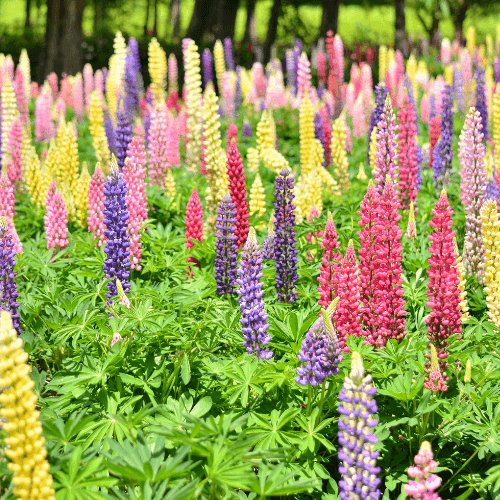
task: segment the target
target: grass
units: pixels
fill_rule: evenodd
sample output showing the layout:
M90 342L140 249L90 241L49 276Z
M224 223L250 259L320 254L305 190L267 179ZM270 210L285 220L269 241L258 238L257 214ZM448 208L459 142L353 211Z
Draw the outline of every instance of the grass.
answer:
M379 44L391 44L394 38L394 10L392 6L379 6L372 8L341 5L339 16L339 32L346 44L351 44L357 41L369 41ZM145 0L126 1L120 8L109 9L109 16L113 21L115 27L130 35L138 36L142 34L145 15ZM25 0L1 0L0 5L0 31L21 28L24 24ZM298 8L298 12L294 13L294 8L289 6L285 15L297 15L310 35L310 41L318 38L321 19L321 7L304 5ZM465 21L465 30L471 25L476 26L476 38L478 42L484 42L487 33L492 33L498 21L498 17L492 14L482 16L472 11ZM260 0L256 6L257 24L257 35L261 41L265 38L273 0ZM158 8L158 32L160 38L171 38L172 28L169 22L169 10L166 5L161 4ZM407 7L406 12L407 31L417 35L426 33L414 10ZM187 30L194 6L194 0L182 0L180 21L182 34ZM243 38L246 20L246 8L241 6L236 21L235 39L239 41ZM44 30L46 6L42 6L39 12L33 7L32 22L38 22L37 29ZM93 14L92 7L88 6L85 11L84 22L84 30L90 34L93 29ZM454 33L453 23L448 19L440 23L440 29L443 36L453 39ZM293 35L289 30L280 30L279 36L286 44ZM150 10L150 27L152 27L153 8Z

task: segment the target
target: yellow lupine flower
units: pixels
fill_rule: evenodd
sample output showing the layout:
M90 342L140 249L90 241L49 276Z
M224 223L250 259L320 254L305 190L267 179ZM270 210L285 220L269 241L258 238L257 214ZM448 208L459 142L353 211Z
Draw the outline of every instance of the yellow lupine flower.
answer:
M377 147L377 136L378 128L375 126L372 131L370 138L369 158L370 160L370 169L372 173L372 175L374 175L376 170L376 163L375 163Z
M249 203L249 214L256 214L261 217L266 212L265 199L265 194L262 182L259 174L257 174L253 183L250 190Z
M214 64L216 72L217 85L220 94L222 91L223 76L226 70L224 56L223 46L220 40L216 40L214 47Z
M109 66L108 75L106 79L106 99L108 107L114 126L116 126L117 98L117 91L120 88L117 86L118 64L117 56L114 53L110 58L108 66Z
M314 130L314 114L311 102L309 97L309 93L306 88L304 91L304 96L300 107L299 118L300 148L300 152L301 172L304 176L309 174L314 169L314 141L315 137Z
M28 104L31 99L31 77L30 62L27 51L24 47L21 51L19 62L19 66L23 74L24 80L25 93Z
M364 167L364 163L362 162L360 162L359 166L359 170L357 175L356 178L361 181L365 181L367 178Z
M57 145L58 153L56 171L56 175L58 180L58 184L62 185L63 182L67 182L70 190L75 190L79 177L79 167L78 144L77 140L75 136L73 124L65 124L62 121L57 136Z
M278 151L273 148L269 148L261 151L260 158L261 156L264 166L275 172L279 174L283 168L289 168L289 164L287 160Z
M346 146L346 135L344 118L341 116L335 120L332 129L331 147L332 159L332 164L336 180L337 180L343 193L349 191L350 186L349 165L345 148Z
M457 243L456 238L454 238L454 245L455 259L457 263L456 267L458 272L459 284L458 286L461 300L460 306L462 313L461 322L466 321L469 317L467 299L467 292L465 288L466 280L466 273L462 258L462 256L460 255Z
M475 48L475 29L472 25L468 28L466 36L466 46L472 56L474 56Z
M76 221L77 211L75 204L75 201L73 193L70 188L68 183L65 179L62 183L58 183L58 186L62 185L61 193L68 213L68 221Z
M453 86L453 67L451 64L447 64L449 65L445 66L444 76L446 81L449 85Z
M299 176L294 183L294 194L295 196L293 202L295 206L295 210L294 212L297 225L304 220L304 213L307 217L307 210L309 195L308 189L308 185L302 176Z
M271 123L269 119L267 110L263 110L261 117L261 120L258 122L256 131L257 139L257 148L261 156L264 149L275 149L275 142L273 142L273 134L272 127Z
M487 58L489 62L493 61L494 57L494 44L492 36L488 33L486 36L486 44Z
M497 85L496 91L493 97L492 108L493 134L493 140L495 148L495 164L500 167L500 86Z
M173 176L172 171L170 168L167 172L165 182L165 193L166 197L170 197L174 199L176 195L176 187L175 180Z
M53 481L49 471L50 467L46 458L45 441L42 435L42 426L39 420L40 412L36 410L37 398L33 392L34 384L30 376L31 366L27 363L28 355L23 349L23 343L14 328L10 314L3 310L0 314L0 384L3 388L0 394L0 416L8 421L3 424L3 429L6 433L4 453L10 461L7 466L14 474L12 481L14 485L13 494L20 500L55 500L55 493L52 487Z
M127 52L127 45L125 40L121 32L117 31L113 42L114 54L116 57L116 65L115 82L117 90L122 91L123 87L123 81L125 73L126 58Z
M148 68L152 84L152 88L153 94L157 102L163 102L165 99L165 91L167 80L167 66L166 53L159 44L156 38L152 38L148 46Z
M87 164L85 161L82 165L82 170L75 188L75 195L76 215L78 224L82 227L85 227L85 223L87 214L88 206L88 191L91 179L91 177L88 171Z
M94 91L91 95L90 102L89 119L90 123L89 128L92 136L95 153L98 162L104 165L108 165L110 158L110 154L106 135L104 127L104 117L98 92Z
M415 57L414 52L409 56L406 67L406 71L409 77L412 84L414 96L418 96L418 82L416 77L417 75L418 64Z
M256 148L248 148L247 153L247 160L248 168L250 172L258 172L259 170L260 161L259 152Z
M246 99L251 87L251 83L250 78L246 69L242 68L241 67L240 74L240 82L243 99L247 100Z
M7 72L5 75L3 86L1 90L1 106L2 112L1 135L2 144L1 145L2 157L4 161L8 154L7 152L9 136L12 124L18 115L16 96L14 90L9 74Z
M387 48L385 45L381 45L379 49L379 79L381 83L385 83L385 78L388 67L387 55Z
M500 221L498 215L496 202L492 200L487 200L483 205L481 209L482 231L484 251L484 281L489 320L500 327L500 226Z

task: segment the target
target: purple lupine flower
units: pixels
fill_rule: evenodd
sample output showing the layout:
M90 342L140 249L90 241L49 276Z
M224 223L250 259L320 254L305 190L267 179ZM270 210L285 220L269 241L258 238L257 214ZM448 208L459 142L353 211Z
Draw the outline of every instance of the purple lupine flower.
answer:
M111 115L108 109L106 109L104 117L104 126L109 148L111 152L116 152L116 141L114 128L112 120Z
M451 175L453 155L452 141L453 135L453 91L451 85L446 85L443 91L441 121L441 134L433 155L433 164L434 174L433 179L438 187L448 186Z
M463 112L465 109L465 100L463 84L463 77L462 70L455 65L453 73L453 84L454 90L457 106L458 112Z
M247 119L245 118L243 123L242 132L243 136L247 138L251 138L252 136L252 129Z
M272 338L267 332L269 325L267 321L268 316L265 311L262 297L264 292L261 290L264 284L260 281L263 275L262 270L262 256L256 236L254 228L250 227L248 237L241 255L240 264L237 271L239 277L236 282L240 287L235 291L239 296L238 301L240 305L242 331L245 341L243 344L246 348L248 354L253 354L262 359L269 359L273 356L273 352L269 350L266 346Z
M151 87L152 86L149 86L146 92L145 96L145 100L146 104L152 107L152 109L155 105L153 93Z
M142 84L142 79L140 75L140 68L139 49L137 40L133 37L129 37L127 54L125 61L125 68L124 83L125 89L124 108L129 122L132 123L133 119L139 108L139 98L141 90L140 80Z
M437 114L437 108L436 97L434 92L433 91L430 95L429 100L429 123Z
M314 122L315 138L319 140L323 146L323 150L325 150L325 138L322 117L318 114L320 113L316 113L314 117ZM326 169L326 160L325 158L322 164Z
M496 202L498 201L499 197L499 189L498 185L495 180L494 176L491 176L486 179L485 200L492 200Z
M496 57L494 63L494 75L495 83L500 83L500 57Z
M293 303L297 298L297 293L295 289L295 284L298 278L297 271L297 254L295 232L295 218L294 211L295 207L292 201L295 196L293 193L294 187L294 179L287 168L283 168L277 177L275 183L274 202L276 223L275 221L275 248L276 292L279 302Z
M293 50L293 90L294 96L296 96L298 91L298 63L300 56L301 52L299 47L295 46Z
M314 387L323 383L326 378L338 374L339 371L338 366L342 359L342 351L339 346L338 339L328 314L328 312L322 311L322 317L313 324L303 341L298 356L301 366L297 368L297 376L295 380L297 383L304 386L309 384Z
M267 260L274 260L275 238L274 223L270 220L268 227L268 234L262 245L262 250L263 258Z
M404 82L404 86L407 92L408 98L410 103L411 103L414 113L415 113L416 120L415 124L416 126L417 137L419 134L419 125L418 114L415 99L412 82L407 73L405 76Z
M321 100L323 97L326 89L325 88L324 84L320 82L318 85L317 90L317 94L319 99Z
M486 98L485 87L485 71L482 67L478 67L475 74L476 86L476 100L475 107L479 112L481 116L483 137L484 142L487 142L489 138L489 130L488 107Z
M371 135L374 127L376 127L378 123L383 112L384 106L388 91L386 87L382 84L378 84L375 88L375 106L372 112L368 132L368 142L367 161L369 165L370 160L369 155L370 149Z
M422 174L421 176L422 171L423 155L421 146L418 143L416 146L417 168L417 190L419 191L422 185Z
M111 161L111 170L105 183L104 190L105 197L103 213L105 217L104 222L106 228L104 232L106 239L104 266L104 271L105 279L112 280L106 285L108 304L111 304L111 299L118 294L116 280L119 279L125 292L128 293L130 286L128 280L130 273L129 248L130 244L127 230L127 226L129 215L126 205L125 199L127 190L127 186L122 174L119 169L114 156Z
M202 66L202 70L203 82L205 88L209 82L213 82L213 77L212 56L209 48L205 48L201 56Z
M218 208L218 214L215 227L216 231L215 235L216 239L215 248L216 252L215 263L215 277L217 289L217 293L220 295L232 293L234 290L236 279L237 259L236 261L237 252L236 237L235 233L236 229L236 209L234 203L229 195L225 195L221 201Z
M294 54L293 49L287 49L285 54L286 76L286 80L288 89L292 89L294 85L295 78L294 73L295 73L294 60Z
M343 387L339 395L340 403L338 409L340 416L338 423L339 429L338 438L341 448L338 455L340 463L339 470L341 477L339 482L340 492L339 496L342 500L361 499L378 499L381 495L379 487L381 481L378 476L381 468L376 466L379 453L373 446L379 441L372 431L378 422L373 416L378 410L376 402L373 398L377 391L373 384L373 378L370 374L366 376L361 356L358 352L353 352L351 370L350 375L344 379Z
M121 172L125 164L125 160L127 153L128 148L130 143L132 139L132 128L128 120L124 109L120 105L117 111L117 125L115 134L116 140L116 154L118 166Z
M227 37L223 39L223 48L226 67L228 71L234 71L235 69L234 57L233 50L232 42L231 38Z
M103 69L102 67L103 81L103 92L105 96L106 94L106 85L108 74L108 70L105 66Z
M17 301L18 296L17 285L15 281L17 274L14 270L16 264L15 258L14 244L11 233L9 234L6 218L2 216L0 219L0 311L8 311L11 315L13 325L18 334L21 335L20 320L20 316L18 312L19 305Z
M236 70L235 92L234 97L234 112L238 112L242 104L243 100L242 90L241 85L241 68L239 65Z
M151 114L149 110L150 109L146 109L143 120L143 124L145 133L145 143L146 147L148 147L149 141L149 132L151 125Z

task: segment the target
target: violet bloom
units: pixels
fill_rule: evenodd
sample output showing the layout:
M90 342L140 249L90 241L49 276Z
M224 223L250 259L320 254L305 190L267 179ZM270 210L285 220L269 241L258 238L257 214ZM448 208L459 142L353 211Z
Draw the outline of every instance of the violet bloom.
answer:
M252 137L252 129L247 119L245 117L243 124L242 131L243 137L250 138Z
M495 180L494 176L491 176L486 179L485 201L486 200L491 200L498 201L499 197L499 189L498 185Z
M323 121L319 113L315 113L314 120L314 124L315 138L319 140L323 146L323 150L325 150L325 138L323 125ZM324 160L322 164L326 169L326 160Z
M274 260L275 242L275 238L274 225L271 221L268 226L268 234L262 245L262 250L263 258L267 260Z
M452 142L453 134L453 91L451 85L446 85L443 91L441 121L441 135L434 151L433 160L433 164L434 174L433 179L438 187L448 186L451 177L453 154Z
M145 144L147 148L149 144L149 132L151 125L151 114L149 110L150 109L146 109L143 120L143 124L145 133Z
M233 50L232 42L231 38L227 37L223 39L223 48L226 67L228 71L234 71L235 69L234 57Z
M113 124L111 116L109 110L106 109L104 117L104 126L109 148L111 152L116 152L116 144L115 133Z
M480 67L476 71L475 75L476 85L476 100L475 107L477 111L479 111L481 118L483 137L484 142L487 142L489 138L489 130L488 107L486 98L485 87L485 70Z
M237 112L241 107L243 100L242 90L241 85L241 68L239 65L236 71L235 91L234 96L234 111Z
M494 63L494 75L495 83L500 83L500 57L496 57Z
M417 190L419 191L422 185L422 177L421 173L422 171L423 155L421 146L417 144L416 146L417 168Z
M383 112L384 108L385 101L388 93L387 87L382 84L378 84L375 88L375 106L372 112L368 132L368 142L367 161L368 165L370 162L370 158L369 154L370 150L371 135L374 127L376 127L380 119Z
M309 384L314 387L323 383L326 378L338 374L339 371L338 366L342 359L342 351L339 346L338 338L331 322L328 312L323 311L320 319L315 322L306 335L302 343L298 356L301 366L297 368L297 376L295 380L297 383L304 386Z
M429 122L436 116L437 112L437 108L436 97L434 92L433 91L430 95L429 100Z
M301 51L299 47L295 46L293 50L293 90L294 96L296 96L298 92L298 62L300 57Z
M209 82L213 82L213 75L212 56L209 48L205 48L201 56L203 83L205 88Z
M339 496L342 500L363 499L377 499L381 497L379 486L381 481L378 476L381 468L376 466L379 454L373 446L379 441L372 431L378 422L373 416L378 410L377 405L373 397L377 392L371 375L366 375L361 357L358 352L353 352L351 370L350 375L344 379L344 383L339 396L340 403L338 409L340 416L338 423L339 429L338 438L341 448L338 455L340 461L339 470L341 477L339 482L340 492Z
M116 146L116 154L118 166L121 172L124 166L128 148L130 143L132 139L132 128L127 118L127 116L123 108L120 105L120 109L117 112L117 125L115 134Z
M465 109L465 100L463 84L463 75L462 71L455 64L453 74L453 84L456 101L457 105L457 110L462 113Z
M408 98L413 108L413 110L415 114L416 119L415 126L416 124L417 137L420 133L419 126L418 113L415 101L415 98L413 90L413 86L411 80L407 74L405 76L404 82L404 86L407 92Z
M239 277L235 282L240 286L236 292L239 296L238 301L240 305L242 331L245 341L243 344L246 348L248 354L253 354L262 359L269 359L273 356L273 352L269 350L266 346L272 338L267 332L269 325L267 321L268 316L265 311L262 297L264 293L262 290L263 284L261 281L263 275L262 270L262 256L256 236L254 228L250 228L247 240L242 252L241 257L240 264L237 271Z
M292 89L295 79L294 72L295 74L294 59L294 53L293 49L287 49L285 54L286 76L286 80L288 89Z
M131 36L128 43L128 48L125 63L124 87L125 93L124 104L125 112L130 123L132 122L135 115L139 110L139 99L142 83L140 72L140 68L139 49L137 40Z
M236 242L237 238L235 234L236 228L236 209L234 203L229 195L225 195L219 205L218 210L218 214L215 227L216 231L215 235L216 239L215 248L216 252L215 263L215 278L217 286L217 293L220 295L233 293L236 280L236 273L237 263L236 259L237 253L237 246Z
M104 188L105 199L103 212L105 217L104 222L106 228L104 232L106 239L104 270L105 279L112 280L106 285L108 304L110 304L112 298L118 294L116 280L119 279L125 292L128 293L130 286L128 280L130 273L129 248L130 244L127 230L127 226L129 215L126 205L125 199L127 190L127 186L113 156L111 170L107 178Z
M17 301L18 296L17 285L14 278L18 275L14 271L16 263L14 259L16 254L14 250L14 244L11 233L8 229L8 225L5 217L0 217L0 311L8 311L11 315L13 325L18 334L21 335L20 320L20 316L18 312L19 305Z
M104 67L103 69L102 67L103 83L103 94L106 95L106 85L108 74L108 68Z
M279 302L293 303L297 298L297 293L295 289L295 284L298 278L297 271L297 251L296 247L294 206L292 201L295 196L293 193L294 187L294 180L287 168L283 168L277 177L275 183L274 201L275 213L275 248L276 292Z

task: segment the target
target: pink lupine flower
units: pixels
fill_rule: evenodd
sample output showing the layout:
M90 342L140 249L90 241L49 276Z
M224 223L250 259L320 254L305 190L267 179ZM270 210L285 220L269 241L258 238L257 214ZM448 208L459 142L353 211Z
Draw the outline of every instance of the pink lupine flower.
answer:
M21 242L15 227L14 222L12 218L6 217L7 227L7 235L11 235L12 236L12 240L11 240L13 244L12 250L17 254L19 254L23 253L23 246Z
M44 221L47 244L47 249L54 248L58 251L68 246L67 210L62 195L58 190L52 195L47 197L46 204L47 204L46 213L44 217Z
M56 128L58 129L60 125L61 119L65 121L66 117L66 105L65 101L62 97L58 97L56 101Z
M144 139L140 136L135 136L130 143L127 152L125 163L123 170L123 177L127 185L127 192L125 197L126 205L129 215L127 231L130 238L130 254L131 268L139 270L142 268L140 264L142 252L141 243L141 233L142 225L147 219L148 213L145 177L146 179L146 155L144 143Z
M321 227L317 228L317 230L311 232L306 235L307 241L311 244L315 243L320 241L322 234ZM313 223L320 215L316 207L314 205L311 210L307 219L307 223ZM314 257L314 252L308 249L307 254L308 260L312 261Z
M325 86L327 85L327 75L326 56L324 52L319 52L317 56L317 67L318 79L321 84Z
M238 128L236 124L233 123L229 125L227 132L227 142L228 146L233 140L237 145L238 143Z
M114 333L112 338L110 347L112 347L118 342L121 340L122 340L122 338L119 332L115 332L117 333Z
M13 185L9 178L5 172L5 170L3 170L0 176L0 216L4 216L11 219L15 216L15 190Z
M450 42L448 38L443 38L442 43L441 41L440 56L442 64L446 65L450 63L451 59L451 46Z
M345 148L347 153L350 154L352 151L353 146L351 130L344 116L344 121L346 136L346 141Z
M88 213L87 220L89 232L93 232L93 239L98 241L97 242L98 247L102 246L105 241L105 237L104 232L105 228L104 221L104 212L103 214L105 197L104 190L104 178L101 170L98 166L93 173L89 186L88 193Z
M35 114L35 137L37 142L48 141L55 136L55 128L52 119L52 106L53 100L50 88L44 86L41 91L36 101Z
M321 244L321 248L324 250L320 267L320 276L318 277L319 285L318 290L320 297L318 304L326 309L336 296L336 285L333 276L340 266L342 257L338 250L340 246L337 239L336 229L332 215L329 213Z
M94 75L94 88L98 93L101 100L102 102L104 99L103 95L104 91L104 76L101 70L96 70L95 74Z
M92 67L90 63L86 63L83 69L83 81L84 89L85 103L85 107L88 114L90 108L90 104L91 94L94 89L94 75Z
M265 98L266 90L266 81L263 67L261 63L255 62L252 67L251 71L253 83L253 88L255 92L256 98L259 99Z
M150 185L164 186L164 181L168 168L167 152L168 132L168 127L167 110L165 105L159 105L153 110L151 118L151 126L149 131L148 140L149 144L148 147L149 163L148 167L149 175L149 181Z
M361 327L359 311L360 301L360 283L358 267L356 261L356 256L352 240L350 240L344 257L338 271L335 275L336 283L336 297L339 297L339 301L332 317L332 321L337 331L339 342L339 347L345 352L349 351L346 342L349 335L359 336L361 332Z
M345 97L347 110L349 115L352 117L354 116L354 106L356 98L356 93L355 88L353 83L349 83L347 86L346 91L346 95Z
M63 78L61 81L61 87L59 96L64 102L67 107L72 107L73 105L73 100L71 84L70 84L68 76L64 72L63 74Z
M364 113L364 102L363 95L364 94L360 93L354 104L353 111L353 133L354 137L359 138L365 137L367 132L367 124Z
M420 115L421 121L425 124L429 124L430 116L430 97L428 93L425 93L422 97L420 103Z
M480 113L474 108L469 109L459 141L459 156L461 168L460 174L461 178L461 200L466 212L466 228L464 246L464 263L469 274L481 281L484 273L484 254L482 238L482 221L480 212L486 196L486 177L484 168L485 148L483 142L483 127Z
M361 72L359 67L357 63L354 62L351 67L350 73L350 77L351 81L350 85L352 84L355 92L354 99L358 99L357 98L362 89Z
M426 373L426 379L424 383L424 387L434 392L443 391L441 392L447 391L448 387L447 388L446 381L448 380L442 371L436 349L433 344L429 344L430 350L430 356L428 352L426 356L430 357L430 368L428 367L424 370L428 373Z
M56 99L58 92L58 78L56 73L52 72L47 77L47 81L50 87L52 94L52 99Z
M31 94L32 98L36 100L39 94L39 87L37 82L31 82Z
M437 467L437 463L433 459L433 455L430 443L425 440L421 445L419 452L415 457L416 466L408 467L408 475L411 479L404 487L406 494L409 495L409 500L442 500L436 492L441 484L441 479L432 473Z
M194 245L193 240L199 241L203 241L203 212L201 202L198 193L196 185L193 188L191 195L186 208L185 221L185 226L186 246L189 251ZM190 256L187 261L200 265L194 258ZM188 277L192 277L192 271L188 270Z
M417 138L416 117L413 105L409 100L408 95L404 93L402 105L398 112L399 134L399 139L398 143L399 147L398 155L399 163L399 183L398 187L400 206L403 210L409 209L411 202L415 202L417 195L418 170L416 136Z
M235 90L232 79L232 76L230 72L226 71L223 75L222 82L222 108L226 117L232 120L235 118L234 109L234 96Z
M441 370L444 374L447 366L446 358L449 354L446 350L449 336L462 333L461 321L462 313L460 307L460 296L459 279L455 255L454 242L455 233L452 228L452 219L453 211L449 204L446 192L444 189L432 212L433 218L430 223L433 231L429 238L431 245L429 250L432 255L429 259L430 267L428 271L429 279L427 294L429 298L427 305L432 311L426 319L429 339L436 348Z
M435 116L430 119L429 130L429 142L430 146L429 159L429 165L433 166L434 150L440 137L441 131L441 119L439 116Z
M387 176L394 180L397 174L396 153L396 135L397 129L390 96L388 95L385 102L383 111L377 126L377 135L376 133L377 144L375 162L376 171L374 177L378 192L382 193L384 184Z
M310 96L311 82L311 74L310 63L305 52L302 52L298 60L297 71L298 98L299 104L302 100L305 92L307 90Z
M369 117L371 113L373 96L373 82L371 66L365 62L360 63L361 92L363 93L363 103L365 115L367 117Z
M76 118L79 122L83 119L84 109L84 95L83 82L81 74L78 74L75 78L73 86L73 104Z
M180 165L180 139L179 130L175 123L175 120L172 120L168 129L168 132L166 146L166 159L171 168L172 166L179 167Z
M9 134L8 147L7 145L8 158L6 162L6 167L7 173L14 188L17 184L22 182L22 144L23 130L21 120L18 116L13 123Z
M22 122L26 125L30 124L29 123L29 116L28 105L25 88L24 77L22 71L19 66L16 70L14 84L14 89L16 97L17 105L18 110L20 114Z

